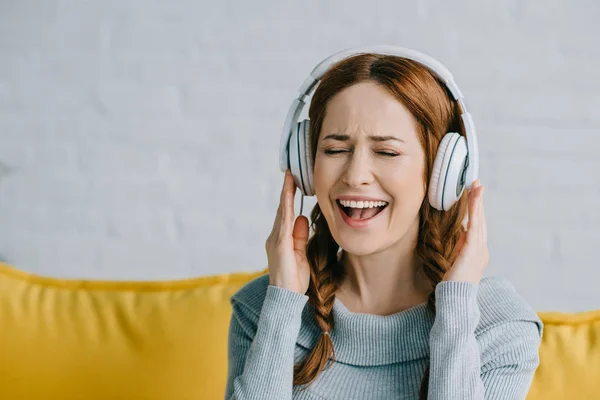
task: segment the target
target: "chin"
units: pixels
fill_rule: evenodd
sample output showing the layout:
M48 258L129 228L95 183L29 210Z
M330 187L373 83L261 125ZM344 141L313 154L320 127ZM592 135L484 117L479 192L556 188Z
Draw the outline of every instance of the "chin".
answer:
M357 237L353 238L343 237L343 234L339 239L335 238L335 234L334 238L336 241L344 251L355 256L366 256L381 251L385 246L378 237L373 237L372 239L368 239Z

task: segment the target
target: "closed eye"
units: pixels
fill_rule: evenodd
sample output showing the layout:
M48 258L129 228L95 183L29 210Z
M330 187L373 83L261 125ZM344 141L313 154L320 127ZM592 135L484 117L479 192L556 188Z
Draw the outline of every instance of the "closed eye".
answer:
M348 150L334 150L328 149L330 150L324 150L324 153L327 154L336 154L346 152L348 152Z
M342 153L351 151L349 150L339 150L327 149L329 150L324 150L324 153L330 155ZM395 157L400 155L399 153L387 152L383 151L379 151L375 153L388 157Z

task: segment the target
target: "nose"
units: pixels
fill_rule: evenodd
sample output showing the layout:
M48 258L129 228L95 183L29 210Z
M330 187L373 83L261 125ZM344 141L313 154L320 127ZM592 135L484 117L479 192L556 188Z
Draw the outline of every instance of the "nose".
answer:
M356 150L351 154L342 179L343 182L350 187L358 188L364 185L372 184L373 180L372 165L371 160L366 151L360 151Z

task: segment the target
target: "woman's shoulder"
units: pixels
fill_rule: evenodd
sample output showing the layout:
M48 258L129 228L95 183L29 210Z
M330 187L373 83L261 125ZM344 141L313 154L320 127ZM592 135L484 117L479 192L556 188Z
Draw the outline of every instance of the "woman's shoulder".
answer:
M536 325L540 335L541 335L543 327L541 320L535 311L522 295L517 291L515 287L508 278L500 276L490 276L482 279L480 283L477 295L477 299L480 311L480 322L477 328L477 333L482 333L497 326L514 323L524 322L528 322Z
M235 321L246 333L250 337L254 337L258 328L259 320L264 317L264 320L267 325L276 326L282 325L287 326L291 324L296 318L300 321L305 306L308 300L308 296L297 293L293 291L276 286L270 285L268 272L267 274L259 276L246 283L236 292L230 297L230 301L232 308L232 321Z
M524 371L532 372L539 366L539 351L543 330L542 322L534 310L517 291L512 283L506 277L489 277L481 280L477 296L480 313L480 319L475 334L481 350L480 359L482 367L482 373L500 368L509 370L513 372Z
M236 292L230 297L230 304L243 307L245 311L259 316L264 302L269 284L269 273L259 276L246 283Z

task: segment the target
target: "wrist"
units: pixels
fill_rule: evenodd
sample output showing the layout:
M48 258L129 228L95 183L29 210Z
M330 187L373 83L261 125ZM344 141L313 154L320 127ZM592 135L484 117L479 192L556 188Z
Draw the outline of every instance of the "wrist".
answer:
M281 281L279 281L275 279L270 279L269 281L269 285L295 292L296 293L304 295L305 293L301 292L301 290L294 285L291 285Z

